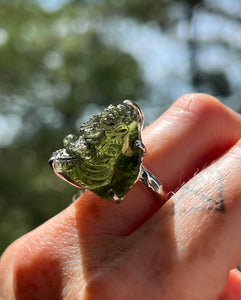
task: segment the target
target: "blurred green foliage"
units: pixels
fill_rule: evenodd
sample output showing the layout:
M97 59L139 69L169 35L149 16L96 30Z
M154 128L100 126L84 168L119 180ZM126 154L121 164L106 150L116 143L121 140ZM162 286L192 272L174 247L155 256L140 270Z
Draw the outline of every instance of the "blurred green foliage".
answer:
M0 3L0 253L15 239L42 223L69 205L72 197L76 192L75 188L57 178L50 169L47 162L52 152L62 147L62 138L71 132L76 134L81 123L87 116L97 112L107 105L119 103L125 99L132 99L144 106L144 110L153 119L178 96L185 92L198 91L208 92L220 96L225 103L231 103L236 109L241 107L237 101L240 97L240 65L232 65L240 55L240 46L218 38L211 41L199 39L198 25L195 18L199 11L221 16L229 20L239 20L239 17L210 6L209 1L127 0L76 1L60 0L43 1L33 0L24 1L19 0L9 1L5 0ZM211 67L210 61L202 59L203 50L207 58L208 49L226 55L232 53L228 62L233 68L226 68L222 60ZM165 43L166 50L156 55L151 52L159 36L163 39L154 47L159 51ZM151 63L153 67L148 71L147 63ZM149 39L154 31L157 38ZM143 52L148 53L144 59L140 56ZM196 34L189 35L194 27ZM176 61L182 50L184 54ZM141 41L136 46L133 40ZM162 53L170 55L163 58Z
M76 130L76 124L87 104L92 103L105 106L111 103L115 104L126 98L138 98L143 88L139 66L131 56L114 47L109 47L104 44L97 32L86 28L89 18L96 18L99 10L85 4L77 3L69 5L52 13L48 13L30 1L26 4L19 1L1 3L0 16L0 27L7 36L7 42L0 47L0 78L1 100L0 113L6 117L7 125L19 127L11 129L17 132L10 141L7 135L2 135L2 147L0 151L1 168L0 175L0 249L1 252L11 241L40 224L64 208L69 204L76 189L61 181L53 174L48 165L48 160L52 152L62 146L62 140L65 135Z

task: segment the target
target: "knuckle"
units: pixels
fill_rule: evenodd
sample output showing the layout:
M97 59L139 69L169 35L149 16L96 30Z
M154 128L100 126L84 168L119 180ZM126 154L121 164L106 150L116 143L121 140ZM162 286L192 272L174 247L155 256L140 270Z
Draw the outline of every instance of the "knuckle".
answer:
M211 118L212 119L219 119L224 117L227 112L227 108L217 99L216 98L206 94L192 93L191 94L187 94L178 99L172 106L172 109L190 115L192 115L193 119L194 117L199 120L206 121Z
M239 139L235 145L230 149L229 153L230 155L235 161L234 165L239 167L240 169L241 157L241 139Z

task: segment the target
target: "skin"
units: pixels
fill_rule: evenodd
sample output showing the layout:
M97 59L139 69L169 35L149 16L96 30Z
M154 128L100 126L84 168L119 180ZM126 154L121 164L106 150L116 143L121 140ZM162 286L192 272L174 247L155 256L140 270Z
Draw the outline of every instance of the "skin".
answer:
M101 199L89 191L62 212L41 226L17 240L5 251L0 262L0 299L13 300L43 299L120 300L144 299L153 300L163 299L208 300L241 299L241 276L239 271L233 269L241 262L241 191L240 187L241 175L241 116L226 107L213 97L202 94L188 94L179 99L156 121L144 130L143 140L148 150L144 162L145 167L155 174L164 185L169 199L162 207L155 196L138 183L130 190L122 203L118 205Z

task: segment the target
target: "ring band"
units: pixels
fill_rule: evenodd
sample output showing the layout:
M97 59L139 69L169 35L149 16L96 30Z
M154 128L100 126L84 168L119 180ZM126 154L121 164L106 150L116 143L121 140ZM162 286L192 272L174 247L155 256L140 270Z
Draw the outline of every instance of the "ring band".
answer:
M141 171L139 179L144 185L147 189L151 191L151 192L160 193L162 192L162 185L154 175L148 171L142 166L141 167Z
M145 167L141 166L141 172L139 177L139 181L150 191L157 195L159 199L159 202L164 203L166 198L166 195L164 191L163 186L155 176L144 168ZM161 197L161 201L160 199Z

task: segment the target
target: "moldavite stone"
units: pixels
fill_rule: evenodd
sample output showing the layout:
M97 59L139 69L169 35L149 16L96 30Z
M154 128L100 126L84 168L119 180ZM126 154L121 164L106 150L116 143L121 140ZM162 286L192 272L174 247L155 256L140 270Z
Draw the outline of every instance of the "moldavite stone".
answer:
M127 99L121 104L115 107L111 105L102 112L92 117L80 127L80 134L79 138L71 134L64 138L64 148L53 153L49 161L52 168L59 177L80 188L88 189L103 198L108 200L112 200L117 202L123 198L129 189L138 179L141 165L144 154L144 149L141 145L141 132L144 120L142 112L137 105Z

